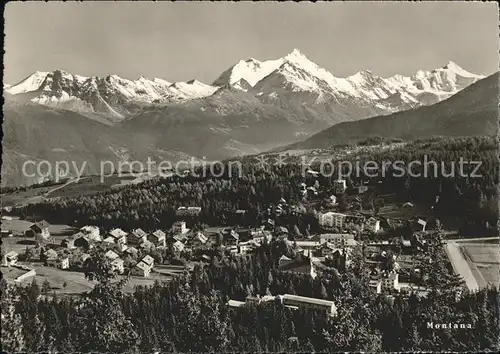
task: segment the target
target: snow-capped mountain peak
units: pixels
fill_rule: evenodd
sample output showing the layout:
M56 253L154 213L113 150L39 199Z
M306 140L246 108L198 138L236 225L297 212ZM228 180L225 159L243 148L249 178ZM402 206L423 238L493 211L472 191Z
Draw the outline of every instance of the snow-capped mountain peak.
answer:
M88 113L97 113L120 118L130 115L148 105L187 101L212 95L220 88L243 91L266 103L276 104L282 107L297 106L333 105L323 115L341 111L346 113L353 107L361 107L371 114L382 114L423 105L433 104L447 98L483 77L468 72L452 61L441 67L431 70L419 70L409 76L397 74L388 78L377 76L369 70L361 70L348 77L336 77L329 71L312 61L298 49L294 49L282 58L261 61L252 57L239 61L221 74L211 86L194 79L187 81L170 82L159 78L149 79L143 76L135 80L126 79L116 75L109 75L104 78L75 75L61 69L50 72L35 72L13 86L4 86L4 90L11 94L22 94L31 92L28 98L37 103Z
M346 79L355 84L361 84L367 81L372 78L373 78L373 73L369 70L362 70L348 77Z
M23 94L31 92L30 100L37 103L54 107L72 110L82 113L95 113L111 117L113 121L122 119L144 104L153 104L165 102L177 102L204 97L213 94L217 88L204 84L196 79L185 82L171 83L162 79L156 78L152 80L142 76L135 80L126 79L114 74L109 75L103 78L95 77L86 77L69 73L61 68L50 72L35 72L17 84L5 89L10 94Z
M262 61L252 58L245 60L241 60L225 71L214 81L213 86L223 86L227 84L231 85L242 79L252 86L278 68L282 64L283 60L281 59Z
M14 95L17 94L30 92L38 90L41 84L42 84L49 72L36 71L16 84L10 86L7 90L7 92Z
M154 78L153 81L153 82L157 84L170 86L171 84L172 83L163 79L158 78Z
M464 69L454 62L453 61L449 61L446 65L441 68L441 70L447 70L454 73L454 74L459 75L464 77L475 78L484 78L484 76L482 75L477 75L469 72Z

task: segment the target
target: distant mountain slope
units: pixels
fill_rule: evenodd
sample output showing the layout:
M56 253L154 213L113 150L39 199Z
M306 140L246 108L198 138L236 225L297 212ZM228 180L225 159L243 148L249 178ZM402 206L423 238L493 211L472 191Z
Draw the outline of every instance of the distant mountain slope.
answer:
M325 148L336 144L351 143L373 136L388 137L398 137L406 139L412 139L439 135L450 136L495 135L498 129L499 73L494 74L471 85L448 99L434 105L396 113L386 116L381 116L353 122L346 122L335 125L301 142L285 147L279 150L294 149Z
M122 129L132 132L138 132L150 136L155 145L162 148L182 150L190 155L201 157L205 156L209 159L219 159L237 155L260 152L284 143L290 143L298 140L301 136L308 135L329 125L328 119L283 109L270 104L263 103L258 99L250 94L231 87L226 87L220 89L211 96L183 103L171 104L161 107L152 108L136 116L125 120L121 125Z
M166 158L170 161L185 157L185 154L160 150L149 143L149 138L140 134L131 134L117 127L111 127L89 119L77 113L43 106L32 103L20 102L5 94L2 151L2 185L15 185L39 183L44 179L38 174L31 177L23 174L22 167L25 161L31 160L36 162L47 160L53 165L58 161L68 161L71 165L73 160L78 168L86 166L85 173L94 175L100 171L101 161L109 161L113 163L135 160L146 161L148 156L154 159ZM27 172L32 173L30 165Z

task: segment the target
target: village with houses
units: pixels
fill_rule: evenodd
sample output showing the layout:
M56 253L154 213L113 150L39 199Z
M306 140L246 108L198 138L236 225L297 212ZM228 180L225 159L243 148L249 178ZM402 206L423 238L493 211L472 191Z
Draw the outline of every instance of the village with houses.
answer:
M175 212L177 220L172 224L171 229L147 231L140 228L125 230L116 227L106 231L92 225L83 226L64 236L50 234L51 225L45 219L30 223L13 216L2 216L3 257L2 270L8 280L18 283L28 283L37 275L43 278L43 274L58 274L49 281L51 289L65 293L75 274L79 275L80 282L85 281L83 274L90 259L89 253L98 247L103 252L118 275L128 276L133 284L152 284L156 281L166 281L176 273L193 271L195 263L209 263L214 249L243 257L252 253L263 244L279 242L292 252L274 260L280 271L307 275L313 279L324 271L345 272L351 261L351 255L354 249L360 249L371 274L367 284L374 294L381 294L390 299L396 294L416 292L423 297L427 291L419 274L422 263L432 261L426 252L429 244L439 244L443 240L429 238L426 228L427 221L420 218L405 221L411 231L404 236L388 238L384 229L388 227L390 222L402 222L375 216L373 212L363 212L360 207L364 195L378 186L365 183L348 189L345 179L334 180L333 187L327 190L321 188L315 178L316 172L309 170L309 188L304 182L300 185L303 195L315 208L315 214L318 230L299 236L283 225L282 220L291 216L300 216L304 206L288 203L283 197L270 205L259 227L248 227L245 220L247 211L239 209L232 212L233 225L214 227L197 224L197 218L203 208L195 206L179 206ZM227 306L234 308L242 307L249 302L263 303L276 298L288 307L306 306L325 309L333 316L336 312L336 305L331 301L288 294L274 294L263 298L249 294L245 302L234 300L228 301ZM9 230L9 224L22 222L25 229ZM399 207L405 211L414 208L413 203L407 202ZM338 204L345 203L348 195L348 201L341 212ZM16 249L8 249L14 243Z

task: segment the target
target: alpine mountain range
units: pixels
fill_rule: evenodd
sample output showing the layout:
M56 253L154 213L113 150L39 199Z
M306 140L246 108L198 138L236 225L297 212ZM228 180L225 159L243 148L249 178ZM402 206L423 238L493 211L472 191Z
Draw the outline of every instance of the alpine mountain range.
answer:
M374 122L384 116L404 122L408 114L413 123L404 125L392 135L407 138L433 135L432 119L441 119L455 111L452 106L468 101L468 109L475 113L494 110L499 85L492 85L493 79L468 72L452 61L434 70L420 70L410 76L396 75L386 78L380 77L366 69L344 78L337 77L308 59L303 53L296 49L280 59L261 61L252 58L241 60L225 71L210 85L194 79L184 82L173 82L156 78L125 79L115 75L104 77L85 77L60 70L49 72L36 72L14 85L4 84L4 125L2 185L16 185L40 182L38 178L28 179L21 174L22 161L29 159L88 161L86 173L95 173L100 160L180 159L190 156L211 160L261 152L290 144L300 148L300 141L307 140L307 148L324 147L344 140L341 134L325 134L322 130L334 131L337 125L350 130L349 141L378 131L375 124L354 121ZM434 134L447 135L493 134L491 122L497 121L494 114L478 114L473 133L465 123L464 129L442 130ZM412 133L419 120L426 120L427 130L419 129ZM310 141L318 134L323 139L317 146ZM355 129L363 124L363 132L358 135ZM430 109L433 113L430 118L423 117ZM460 99L453 99L460 90ZM384 122L386 134L391 134Z

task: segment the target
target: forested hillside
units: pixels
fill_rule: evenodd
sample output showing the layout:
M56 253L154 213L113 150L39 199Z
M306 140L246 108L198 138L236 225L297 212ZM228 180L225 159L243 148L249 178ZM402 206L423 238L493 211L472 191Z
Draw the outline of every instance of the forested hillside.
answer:
M27 216L36 215L54 223L75 223L79 225L94 224L104 228L121 227L125 229L140 227L146 230L158 228L169 228L175 220L175 210L180 206L199 206L203 208L198 221L209 225L224 224L230 213L238 209L247 209L249 220L254 220L256 226L270 204L275 203L282 197L289 201L301 202L300 184L304 181L313 185L315 179L303 175L304 166L299 164L300 160L283 167L270 166L266 169L259 168L251 157L242 161L242 176L226 167L226 175L216 178L207 173L207 177L184 177L176 176L166 179L150 180L140 184L100 193L96 195L57 199L27 206L19 211ZM427 178L423 173L418 178L408 174L401 177L394 171L387 172L385 177L369 178L353 174L346 179L351 187L368 178L374 183L380 182L376 187L391 193L397 193L402 201L413 200L431 208L439 195L439 200L435 207L436 216L445 220L450 218L464 233L479 234L496 232L498 202L496 186L498 182L497 144L494 138L471 138L432 139L416 141L403 147L381 152L366 153L359 157L358 161L375 161L381 166L383 161L404 161L406 165L413 160L423 161L424 157L437 163L437 178L432 174ZM480 161L479 169L475 172L482 177L460 177L458 165L461 157L465 161ZM330 189L337 175L325 176L319 175L318 180L324 190ZM423 164L412 167L413 175L423 172ZM465 170L469 175L475 170L475 165L466 165ZM454 174L449 178L454 163Z

